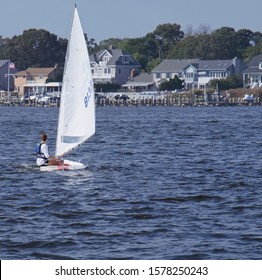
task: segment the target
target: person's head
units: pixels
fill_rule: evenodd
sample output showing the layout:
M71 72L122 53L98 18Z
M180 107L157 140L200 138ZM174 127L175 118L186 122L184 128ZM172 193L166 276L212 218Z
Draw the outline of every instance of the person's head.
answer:
M45 133L41 133L41 139L44 143L47 139L47 135Z

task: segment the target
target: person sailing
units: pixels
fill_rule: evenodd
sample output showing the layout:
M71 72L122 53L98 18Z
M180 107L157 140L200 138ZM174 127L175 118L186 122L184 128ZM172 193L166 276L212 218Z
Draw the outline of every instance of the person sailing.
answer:
M36 145L36 150L37 158L36 162L37 166L55 165L63 165L63 160L61 160L55 157L49 155L48 145L46 143L47 139L47 135L45 133L41 133L41 141L40 143Z

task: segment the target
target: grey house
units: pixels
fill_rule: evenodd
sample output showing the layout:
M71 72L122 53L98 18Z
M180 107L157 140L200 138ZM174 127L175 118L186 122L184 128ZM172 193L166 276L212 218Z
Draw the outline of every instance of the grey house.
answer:
M152 72L154 76L154 80L158 87L162 82L163 82L175 77L175 74L180 79L184 80L184 86L187 90L193 88L204 89L208 86L209 82L213 79L223 79L229 77L230 75L237 74L241 75L246 66L239 58L235 58L230 60L211 60L189 59L167 59L162 61L158 66L154 68Z
M250 62L247 64L247 68L243 71L243 86L253 88L262 86L262 54L261 54L252 58Z
M107 82L112 83L116 83L122 85L127 82L131 78L132 78L140 73L140 66L132 56L132 55L119 49L104 49L90 56L90 60L92 76L94 83L105 83Z
M125 84L121 86L124 88L129 90L128 91L140 92L143 91L156 91L157 89L156 85L153 79L153 74L151 73L140 73L140 75L134 77L128 80L129 81Z
M13 63L9 63L9 60L0 60L0 90L5 91L9 90L8 89L8 80L9 82L9 89L10 91L14 90L14 81L13 74L14 74L19 71L15 68L15 67ZM8 74L10 74L9 76L9 80L8 78ZM9 71L8 69L9 67Z
M239 58L235 58L230 60L199 60L198 62L189 64L184 70L183 75L185 88L188 89L196 88L199 89L206 89L212 79L224 79L232 75L236 74L241 75L243 70L246 66Z
M181 79L183 78L183 72L185 67L191 63L194 63L199 61L199 59L164 59L163 61L152 70L153 75L153 79L158 87L162 82L169 81L167 80L172 79L176 76Z

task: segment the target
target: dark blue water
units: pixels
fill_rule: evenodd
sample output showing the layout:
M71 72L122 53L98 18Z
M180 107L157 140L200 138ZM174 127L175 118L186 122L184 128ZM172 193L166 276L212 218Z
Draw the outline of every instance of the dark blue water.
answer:
M188 108L158 107L139 108L133 107L109 107L97 108L97 134L67 159L80 160L89 165L87 169L76 172L40 172L35 168L34 147L42 130L48 133L50 150L54 153L58 108L0 107L0 152L0 259L261 259L262 241L262 107L193 107Z

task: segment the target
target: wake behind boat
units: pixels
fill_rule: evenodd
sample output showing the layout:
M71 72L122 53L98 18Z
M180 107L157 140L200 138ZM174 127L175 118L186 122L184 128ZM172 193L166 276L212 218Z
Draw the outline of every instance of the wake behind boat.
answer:
M64 71L58 125L55 156L59 158L63 157L91 137L95 132L95 107L94 88L91 74L90 61L84 34L76 6L74 12L71 30L68 42ZM57 165L41 166L40 171L66 170L76 170L85 168L85 165L81 163L65 159L63 165Z
M77 162L76 161L64 160L64 163L60 165L53 165L41 166L40 169L42 171L57 171L74 170L78 170L85 169L86 167L83 163Z

